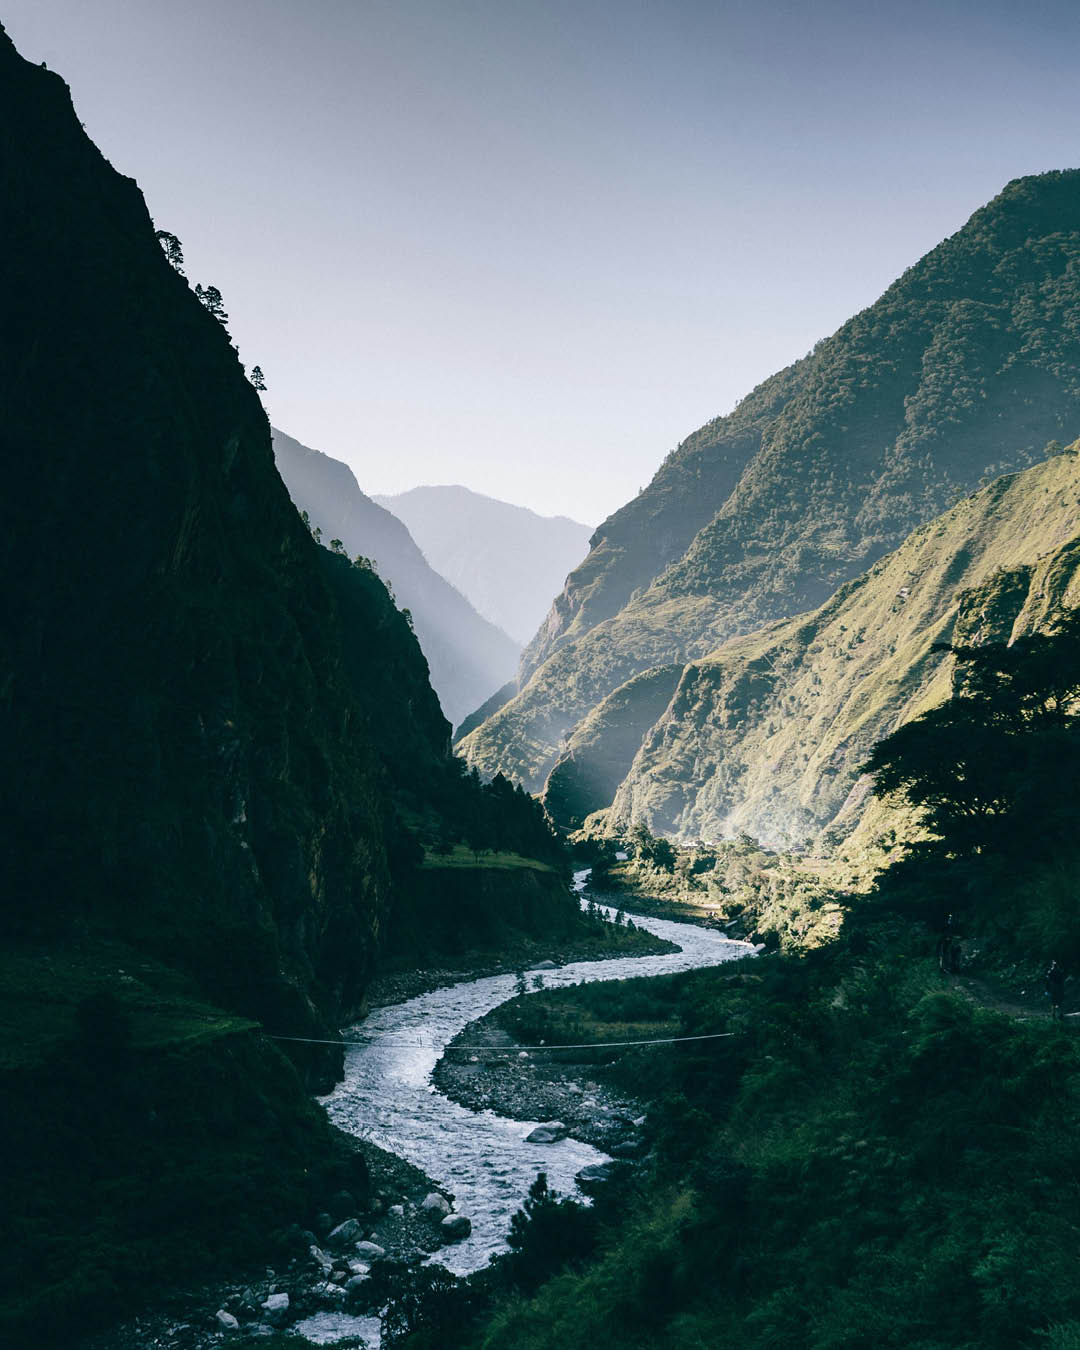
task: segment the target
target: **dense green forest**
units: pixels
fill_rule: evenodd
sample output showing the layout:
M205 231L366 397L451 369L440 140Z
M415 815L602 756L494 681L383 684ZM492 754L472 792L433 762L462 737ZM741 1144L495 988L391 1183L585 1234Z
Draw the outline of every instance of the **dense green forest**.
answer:
M926 834L880 873L871 895L851 901L839 937L809 951L770 955L690 975L581 987L518 999L499 1011L504 1025L523 1041L574 1044L663 1026L679 1035L732 1034L712 1043L608 1053L588 1070L635 1091L648 1103L650 1154L644 1166L605 1186L591 1211L537 1188L515 1228L515 1252L497 1269L464 1288L442 1289L412 1315L406 1346L544 1347L663 1346L1005 1348L1080 1344L1080 1231L1076 1223L1080 1161L1080 1049L1073 1026L1051 1021L1041 979L1052 957L1076 972L1080 949L1075 822L1080 779L1080 620L1074 610L1050 631L1006 645L953 646L954 697L879 743L869 761L879 795L920 813ZM960 976L938 970L943 933L955 934L964 958Z

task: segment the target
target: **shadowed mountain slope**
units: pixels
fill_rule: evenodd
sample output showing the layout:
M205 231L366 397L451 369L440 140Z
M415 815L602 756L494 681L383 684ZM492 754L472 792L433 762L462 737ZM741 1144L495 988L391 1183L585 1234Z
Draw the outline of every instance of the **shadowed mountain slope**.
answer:
M269 423L226 332L167 261L136 183L115 172L83 132L61 78L21 59L0 28L0 449L5 467L0 566L0 862L4 882L0 932L0 1211L0 1344L70 1345L110 1317L237 1264L266 1263L276 1230L314 1216L343 1185L364 1204L369 1179L361 1154L337 1137L304 1088L330 1083L341 1060L340 1045L271 1043L261 1032L328 1039L362 1005L377 951L410 951L418 964L478 944L496 948L521 931L576 936L584 926L556 844L535 802L502 783L482 788L449 753L450 735L416 637L374 571L316 545L275 469Z
M0 39L0 224L4 359L0 372L7 493L2 566L5 611L3 841L15 921L26 927L75 920L109 929L195 971L214 996L267 1020L326 1026L361 994L389 893L379 763L344 659L337 610L319 555L274 469L267 420L225 331L165 260L137 185L112 169L82 131L60 78L20 60L6 37ZM445 734L429 719L427 753L444 754ZM385 594L370 603L401 624ZM422 657L415 651L416 679L424 683ZM377 638L367 660L381 659Z
M515 670L520 646L504 632L479 614L466 597L427 561L404 522L362 492L349 467L275 429L272 435L277 466L295 503L321 531L324 542L339 538L349 556L362 555L374 561L381 576L390 583L399 604L410 611L418 638L429 665L432 682L448 718L455 725L503 684Z
M1080 174L1068 171L1015 181L957 232L905 273L883 296L799 361L752 392L732 414L709 423L669 456L647 489L598 528L590 555L570 576L547 621L523 657L520 692L463 742L464 751L483 774L499 769L538 789L579 722L614 689L642 670L704 656L728 638L816 606L981 480L1033 464L1051 440L1071 440L1080 423Z
M527 509L494 499L460 486L422 486L400 494L374 498L403 521L433 567L463 593L481 614L523 644L534 635L568 574L588 552L590 528L563 516L545 517Z

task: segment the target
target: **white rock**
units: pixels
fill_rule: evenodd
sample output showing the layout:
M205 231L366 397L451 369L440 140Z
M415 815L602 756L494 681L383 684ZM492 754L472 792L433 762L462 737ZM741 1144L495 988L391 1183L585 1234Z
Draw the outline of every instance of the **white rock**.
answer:
M524 1051L519 1051L518 1056L519 1060L528 1060L529 1056L528 1052Z
M397 1218L403 1218L405 1212L403 1204L395 1204L389 1207L389 1214Z
M436 1213L440 1216L444 1216L450 1213L451 1206L448 1200L441 1194L437 1192L430 1192L424 1199L421 1205L421 1210L430 1214Z
M266 1314L266 1318L273 1326L282 1326L288 1319L290 1299L287 1292L271 1293L262 1305Z
M237 1318L227 1311L223 1309L219 1309L214 1317L219 1329L226 1331L237 1330L240 1326Z
M366 1277L370 1272L371 1266L366 1262L354 1259L347 1262L347 1267L352 1276L359 1276Z
M561 1122L556 1121L539 1125L526 1136L525 1142L534 1143L554 1143L566 1138L569 1133L568 1127Z
M356 1244L355 1250L361 1258L367 1261L373 1261L385 1257L386 1253L383 1247L371 1241L361 1241Z
M362 1232L361 1226L357 1219L351 1218L336 1226L326 1237L327 1244L336 1248L341 1248L356 1240Z
M353 1293L363 1285L369 1278L369 1274L365 1273L359 1273L354 1275L346 1282L345 1289L346 1296Z
M536 963L529 968L532 970L541 971L558 969L557 963L549 959Z

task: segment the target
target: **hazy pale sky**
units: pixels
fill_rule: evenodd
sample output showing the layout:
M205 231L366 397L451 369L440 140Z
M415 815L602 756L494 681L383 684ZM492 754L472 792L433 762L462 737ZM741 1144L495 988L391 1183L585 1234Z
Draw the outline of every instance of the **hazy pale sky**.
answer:
M242 360L266 370L270 417L293 436L350 463L366 492L396 492L423 483L457 483L540 510L595 523L635 493L676 443L833 330L1015 176L1080 164L1080 7L1071 0L816 0L667 0L5 0L0 16L23 55L63 74L88 132L115 165L138 180L157 224L182 238L189 278L221 288Z

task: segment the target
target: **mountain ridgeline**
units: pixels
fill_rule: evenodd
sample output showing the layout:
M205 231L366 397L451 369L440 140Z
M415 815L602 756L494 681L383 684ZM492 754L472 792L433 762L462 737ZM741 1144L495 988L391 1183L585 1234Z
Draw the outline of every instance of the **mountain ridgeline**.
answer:
M567 575L588 552L590 528L562 516L550 517L456 486L423 486L392 496L374 498L403 521L433 567L463 592L481 614L523 644L533 636Z
M273 443L277 467L297 508L307 513L313 528L318 528L325 543L339 538L347 555L368 557L392 588L398 604L409 611L443 710L454 725L506 682L516 668L520 646L488 618L482 617L456 586L428 562L403 521L363 493L349 467L274 428Z
M573 573L523 659L518 692L461 743L463 750L483 774L499 769L539 791L572 737L594 735L593 711L608 726L614 710L598 711L609 694L648 670L650 698L656 700L663 670L703 658L727 640L815 608L979 483L1039 462L1050 442L1069 441L1080 428L1080 172L1067 170L1015 181L957 232L910 269L877 301L802 359L756 388L731 414L708 423L667 457L649 487L597 529L589 556Z

